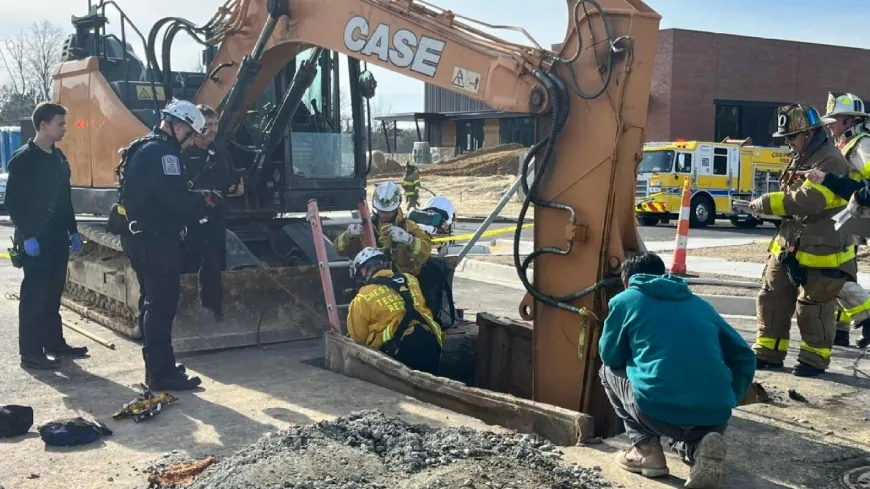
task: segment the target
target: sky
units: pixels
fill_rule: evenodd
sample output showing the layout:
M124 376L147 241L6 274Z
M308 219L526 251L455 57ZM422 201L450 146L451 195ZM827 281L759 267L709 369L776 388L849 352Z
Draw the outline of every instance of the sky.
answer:
M835 45L870 48L870 42L859 20L870 17L870 2L853 2L846 8L834 8L825 11L825 3L812 0L648 0L647 4L662 16L660 28L678 28ZM568 0L538 0L536 9L531 7L532 0L430 0L430 2L456 13L493 24L523 27L544 47L563 41L568 24ZM38 0L24 1L0 0L0 38L14 35L35 21L48 20L72 34L71 15L83 16L87 11L88 0ZM156 20L167 16L182 17L196 23L205 22L225 0L115 0L145 35ZM393 112L423 111L423 83L373 66L372 71L378 82L379 97L387 97ZM180 35L173 47L173 68L191 70L196 66L199 55L196 44ZM525 42L523 37L512 32L500 31L499 35L510 41ZM110 27L119 28L118 18L111 17ZM6 81L6 73L0 73L0 84ZM134 43L134 48L141 53L139 45Z

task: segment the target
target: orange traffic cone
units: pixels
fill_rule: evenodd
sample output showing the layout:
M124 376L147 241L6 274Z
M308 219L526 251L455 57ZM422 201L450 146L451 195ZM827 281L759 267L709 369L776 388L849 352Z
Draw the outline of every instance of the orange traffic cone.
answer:
M690 220L691 204L691 192L689 188L689 178L685 176L682 192L682 199L677 228L677 234L675 240L675 246L670 273L678 275L686 275L687 271L686 258L687 252L686 248L687 244Z

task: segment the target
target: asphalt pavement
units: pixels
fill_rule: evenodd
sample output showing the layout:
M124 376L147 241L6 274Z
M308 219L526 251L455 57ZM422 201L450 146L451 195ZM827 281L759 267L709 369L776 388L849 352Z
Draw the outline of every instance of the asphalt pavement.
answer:
M772 237L777 229L771 224L765 224L754 229L738 229L726 221L720 221L714 226L701 229L690 229L688 237L719 238L733 238ZM645 241L657 241L674 239L676 232L676 222L672 222L666 225L662 224L654 226L638 226L641 235ZM474 233L479 226L479 222L460 221L456 225L454 234L458 235ZM506 223L493 223L488 229L496 229L513 228L516 224ZM522 240L533 240L533 227L522 231ZM513 233L508 233L496 237L502 239L513 239Z

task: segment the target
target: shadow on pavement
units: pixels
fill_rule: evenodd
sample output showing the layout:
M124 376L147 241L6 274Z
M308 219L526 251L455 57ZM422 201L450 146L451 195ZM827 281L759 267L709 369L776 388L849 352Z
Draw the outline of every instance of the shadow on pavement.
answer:
M134 450L160 453L184 448L195 454L211 454L242 439L246 442L257 439L261 435L274 430L272 426L260 423L236 411L211 402L194 392L172 393L180 400L165 407L159 415L136 423L131 419L113 420L113 414L123 408L124 404L133 400L139 394L133 388L93 374L71 360L65 360L62 369L57 373L50 372L35 374L33 378L42 382L64 395L63 401L68 410L74 411L84 418L96 418L108 426L115 434L104 438ZM40 424L52 420L40 418Z

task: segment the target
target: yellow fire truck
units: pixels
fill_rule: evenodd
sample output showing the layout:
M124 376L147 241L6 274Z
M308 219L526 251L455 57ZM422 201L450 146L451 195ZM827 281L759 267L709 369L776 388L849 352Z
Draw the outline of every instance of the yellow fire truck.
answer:
M727 139L721 143L687 141L645 144L636 182L636 215L640 225L652 226L678 218L681 205L682 186L685 178L689 178L692 193L690 219L690 226L698 228L714 224L717 218L729 219L735 226L749 228L757 226L763 222L749 214L738 211L732 205L735 200L750 200L767 192L778 190L780 176L790 162L790 153L787 147L778 148L753 146L750 139L737 141Z

